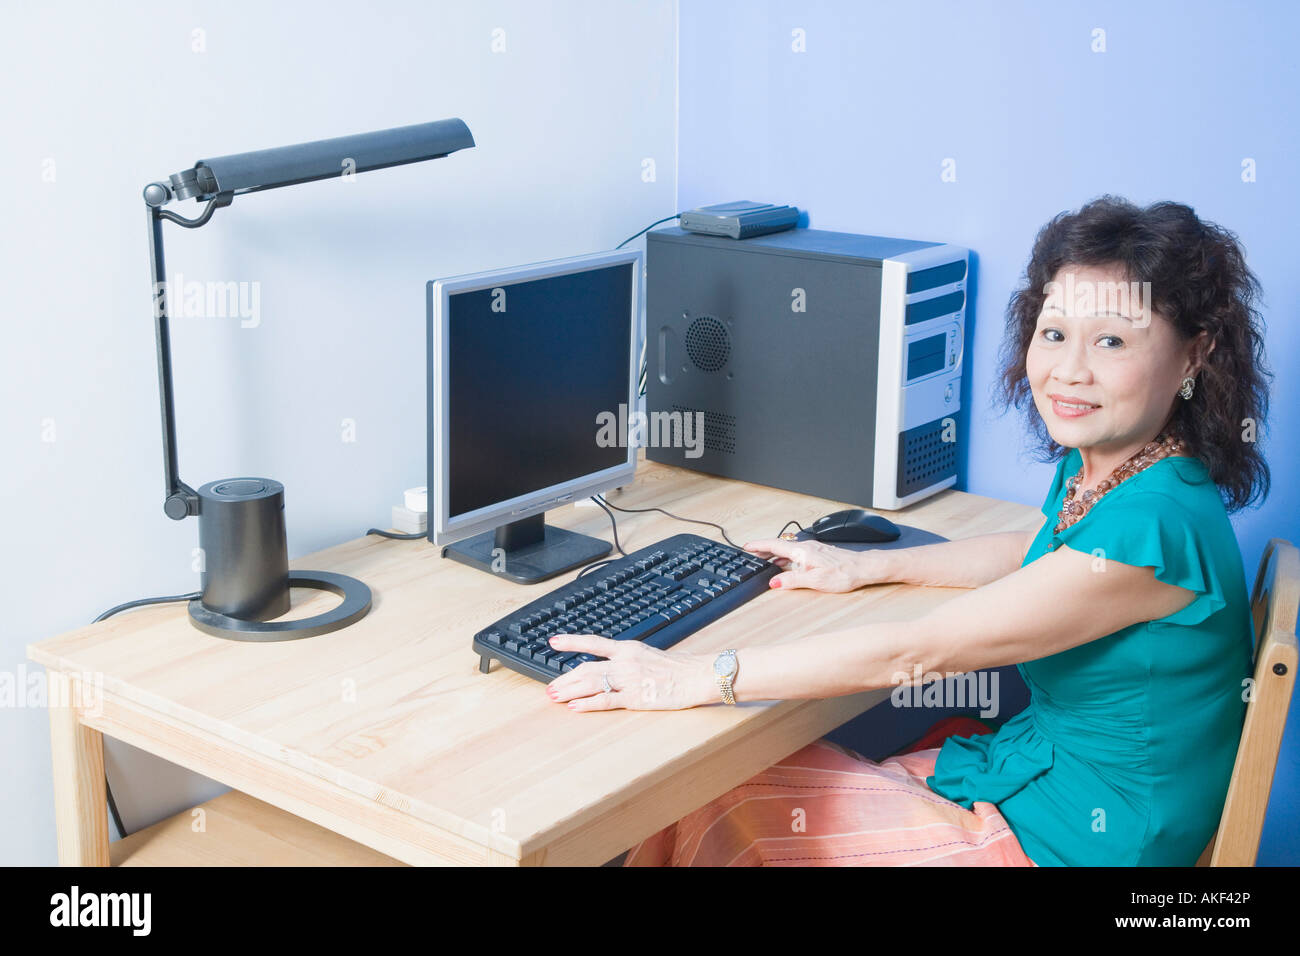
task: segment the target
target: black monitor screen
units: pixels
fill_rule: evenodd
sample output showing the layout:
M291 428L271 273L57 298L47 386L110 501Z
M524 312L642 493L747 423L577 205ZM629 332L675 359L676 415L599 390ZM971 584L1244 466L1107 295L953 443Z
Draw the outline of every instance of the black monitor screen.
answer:
M627 448L597 444L600 412L618 414L630 395L633 265L619 265L450 295L448 306L448 473L449 515L456 516L626 463Z

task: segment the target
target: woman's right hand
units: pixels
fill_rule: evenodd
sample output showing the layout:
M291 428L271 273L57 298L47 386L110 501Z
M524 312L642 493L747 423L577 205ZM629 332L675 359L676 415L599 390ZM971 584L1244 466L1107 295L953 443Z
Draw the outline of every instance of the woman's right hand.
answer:
M776 588L805 588L834 593L847 592L869 584L883 583L889 580L882 555L886 553L872 550L856 552L812 540L796 541L778 538L757 540L746 544L745 549L784 568L783 572L770 579L770 586Z

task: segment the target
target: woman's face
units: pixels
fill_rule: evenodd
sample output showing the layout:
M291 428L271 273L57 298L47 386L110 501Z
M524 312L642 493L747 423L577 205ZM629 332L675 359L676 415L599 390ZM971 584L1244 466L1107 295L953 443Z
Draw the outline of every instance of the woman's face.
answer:
M1026 370L1034 401L1052 438L1061 446L1119 452L1151 439L1166 421L1183 378L1192 371L1192 342L1182 342L1166 317L1152 311L1150 293L1141 283L1130 283L1118 267L1067 266L1061 269L1045 291L1047 295L1026 355Z

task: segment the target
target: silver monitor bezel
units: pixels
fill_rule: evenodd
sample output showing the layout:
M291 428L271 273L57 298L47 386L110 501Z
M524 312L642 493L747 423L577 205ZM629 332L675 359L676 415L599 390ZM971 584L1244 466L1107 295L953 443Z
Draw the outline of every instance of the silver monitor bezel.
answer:
M434 280L427 283L430 343L427 371L431 385L429 483L433 508L428 532L430 540L439 545L449 544L561 506L630 482L635 472L637 449L627 442L627 433L619 436L627 445L624 463L453 517L449 512L448 343L450 296L504 285L590 271L625 264L632 265L632 276L627 407L629 416L636 411L641 317L642 252L635 249L591 254ZM594 440L598 423L592 422Z

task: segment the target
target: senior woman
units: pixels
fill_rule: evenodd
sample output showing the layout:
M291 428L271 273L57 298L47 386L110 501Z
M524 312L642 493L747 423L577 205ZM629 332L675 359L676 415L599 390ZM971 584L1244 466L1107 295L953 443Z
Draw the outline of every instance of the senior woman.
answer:
M1047 223L1036 239L1024 284L1011 298L1001 380L1003 405L1024 408L1042 453L1058 462L1037 533L1002 533L900 550L853 552L820 543L763 539L746 547L784 566L771 587L840 592L887 582L972 588L917 620L862 625L780 646L738 649L733 691L736 701L821 698L898 685L898 675L964 672L1016 663L1029 689L1030 705L991 735L947 739L941 747L873 762L825 740L815 742L633 848L627 865L1193 865L1212 836L1220 814L1242 725L1251 659L1250 615L1242 564L1228 514L1268 494L1268 470L1254 440L1266 408L1266 376L1256 300L1259 288L1234 237L1175 202L1140 208L1122 199L1103 197ZM576 710L685 708L720 702L712 655L669 652L594 636L562 635L552 646L604 656L552 681L550 696Z

